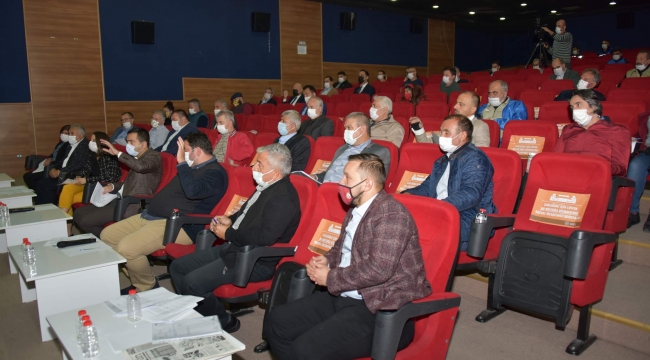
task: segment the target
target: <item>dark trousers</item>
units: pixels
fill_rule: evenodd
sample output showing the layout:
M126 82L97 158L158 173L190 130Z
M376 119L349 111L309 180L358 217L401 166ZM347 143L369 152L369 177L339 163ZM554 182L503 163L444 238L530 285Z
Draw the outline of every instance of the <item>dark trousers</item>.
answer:
M286 304L278 307L268 314L264 326L264 331L273 354L277 360L320 359L353 359L371 356L375 322L375 315L368 309L363 300L359 300L346 297L334 296L326 292L320 292ZM404 349L414 338L414 323L410 321L405 325L399 345L399 350Z
M43 172L34 173L32 172L27 172L23 175L23 179L26 186L31 189L34 189L38 181L44 178L49 176Z
M46 204L50 203L58 205L58 191L60 190L58 187L58 178L52 178L49 176L47 176L37 181L33 189L37 195L34 201L36 205Z
M204 316L218 316L222 325L225 326L230 320L230 316L212 291L225 284L232 284L234 276L233 269L227 269L223 261L220 257L220 249L224 246L230 246L226 244L190 254L177 259L172 262L169 270L176 292L183 295L192 295L206 298L194 309ZM249 282L257 282L271 279L275 271L274 267L255 265Z
M114 200L103 207L97 207L93 204L89 204L74 211L74 222L81 231L83 233L91 233L99 238L105 224L113 221L113 215L116 201Z

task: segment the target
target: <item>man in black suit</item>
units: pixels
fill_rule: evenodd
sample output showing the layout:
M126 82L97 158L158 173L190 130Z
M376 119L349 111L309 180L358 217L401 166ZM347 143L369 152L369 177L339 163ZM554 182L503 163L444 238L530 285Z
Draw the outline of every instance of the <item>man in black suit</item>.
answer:
M277 103L275 99L273 97L273 89L269 87L265 89L265 92L262 99L259 103L258 105L269 104L277 105Z
M178 146L177 142L178 138L185 138L190 133L197 132L199 131L197 127L189 123L189 119L186 112L182 109L178 109L173 112L171 116L173 130L170 131L164 143L154 150L161 152L166 152L175 156L178 151Z
M373 86L368 83L369 77L369 73L365 70L360 70L358 79L360 84L354 90L354 94L369 94L369 101L372 101L372 99L375 94L375 90Z
M292 162L291 171L304 171L309 158L311 149L310 142L307 138L298 132L302 124L301 118L297 111L293 110L287 110L282 113L281 120L278 124L278 130L281 136L274 140L274 143L278 143L287 146L291 153Z
M290 104L293 105L300 103L304 103L306 102L303 95L303 88L301 84L300 83L296 83L293 87L293 96L289 101Z
M341 91L347 88L351 88L353 86L347 81L347 77L345 72L343 71L339 71L338 74L338 82L333 87Z
M299 134L311 136L315 141L321 136L333 136L334 132L334 125L333 121L325 117L323 110L323 100L317 97L313 97L308 101L307 114L309 116L310 120L305 121L301 126L299 130Z
M78 124L70 125L68 141L70 145L66 154L57 158L57 160L50 163L51 169L48 176L38 181L34 187L36 195L35 204L57 203L57 188L59 181L59 177L74 178L76 172L82 170L88 160L92 158L92 153L89 147L89 142L86 138L86 133L84 127Z
M303 94L305 105L300 112L300 115L307 116L308 114L308 104L310 99L317 96L317 94L315 88L311 85L306 85L303 89ZM323 109L322 114L325 115L327 114L327 105L323 103Z

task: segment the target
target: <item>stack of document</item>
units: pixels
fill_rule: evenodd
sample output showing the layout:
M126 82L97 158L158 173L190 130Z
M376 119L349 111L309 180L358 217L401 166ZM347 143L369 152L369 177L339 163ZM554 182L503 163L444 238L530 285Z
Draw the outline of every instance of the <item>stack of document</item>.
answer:
M193 309L204 298L193 296L182 296L171 292L162 287L137 294L140 300L142 311L142 317L147 320L153 322L172 322L181 317ZM124 295L112 300L105 301L104 304L118 317L127 316L127 310L126 301L129 295Z

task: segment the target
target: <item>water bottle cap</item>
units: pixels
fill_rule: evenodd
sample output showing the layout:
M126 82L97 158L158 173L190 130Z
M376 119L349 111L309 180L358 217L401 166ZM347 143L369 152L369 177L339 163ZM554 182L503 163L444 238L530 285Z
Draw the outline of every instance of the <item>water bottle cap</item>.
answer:
M25 244L29 242L28 238L23 238L23 244Z
M137 291L136 289L133 289L129 290L129 295L135 295Z
M87 314L86 310L79 310L78 313L79 316L82 316Z
M482 213L487 211L485 210L487 209L480 209L480 213L481 211Z
M31 242L27 240L25 241L25 245L31 245Z
M90 320L90 316L88 315L83 315L81 319L83 320L81 321L85 321L83 322Z
M83 323L84 327L87 327L92 326L92 321L88 320Z
M174 212L178 212L179 210L175 208L174 207Z

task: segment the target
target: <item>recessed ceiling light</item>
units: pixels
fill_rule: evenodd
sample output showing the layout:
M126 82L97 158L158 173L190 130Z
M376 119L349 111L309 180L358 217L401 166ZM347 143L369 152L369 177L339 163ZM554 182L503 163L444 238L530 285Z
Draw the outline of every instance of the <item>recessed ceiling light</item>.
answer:
M522 6L527 6L527 4L526 3L522 3L521 6L524 7Z
M434 10L435 9L438 9L440 7L437 5L433 5Z
M616 5L616 2L613 1L608 4L612 5Z
M504 20L507 18L504 17L500 17L500 20Z
M470 11L469 13L470 15L474 15L476 13L474 11Z
M555 14L557 11L555 10L551 10L551 13Z

